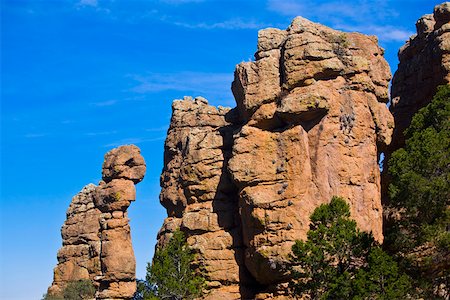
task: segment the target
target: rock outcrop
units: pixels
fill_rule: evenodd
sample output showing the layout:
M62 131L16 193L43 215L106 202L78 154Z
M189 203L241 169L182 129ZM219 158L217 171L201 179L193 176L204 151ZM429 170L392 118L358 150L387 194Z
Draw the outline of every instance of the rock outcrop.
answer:
M245 294L245 286L252 284L252 279L244 267L243 247L241 234L242 230L239 214L237 191L227 171L227 162L231 154L233 131L238 128L235 124L237 115L235 111L221 107L217 108L209 105L205 99L200 97L193 99L188 97L183 100L173 101L171 123L165 143L164 168L161 178L162 191L160 197L161 204L167 209L168 215L158 235L158 246L164 246L168 241L173 231L180 228L188 234L188 244L197 251L210 292L211 299L240 299L241 292Z
M74 197L67 212L67 219L62 228L63 246L58 253L58 263L54 272L54 281L48 291L49 295L60 295L68 282L86 279L93 282L97 290L96 299L131 299L136 291L135 272L135 260L131 241L129 221L126 211L131 202L135 200L135 184L139 183L145 175L146 165L138 147L130 145L114 149L107 153L103 164L102 179L98 186L90 184L83 188L81 192Z
M78 194L74 196L66 214L67 218L62 227L61 232L63 244L57 255L58 264L54 270L54 277L53 282L47 293L51 295L60 295L63 291L67 283L74 280L90 280L95 283L95 278L101 274L100 261L100 257L101 243L99 234L100 230L100 225L99 220L101 213L99 209L95 207L93 197L96 187L94 184L87 184Z
M426 15L419 19L416 24L417 34L413 35L399 51L398 55L400 63L392 81L392 99L390 108L395 120L395 128L393 136L393 142L388 152L392 152L399 148L404 146L404 139L403 132L410 124L413 115L421 108L425 106L430 102L436 91L437 86L450 83L450 2L446 2L438 5L434 9L434 13Z
M375 37L337 31L299 17L295 19L287 30L269 29L259 31L256 61L237 65L232 89L238 108L231 110L209 106L202 98L174 101L172 118L165 146L165 165L161 179L161 204L167 208L168 216L158 236L158 246L163 246L174 229L180 228L187 234L189 244L199 252L198 263L202 264L209 291L204 297L231 299L263 299L287 297L285 283L288 279L288 256L295 239L304 239L309 228L309 216L318 205L329 202L334 194L348 199L353 216L362 230L371 231L378 241L382 241L382 214L378 160L380 151L390 144L394 121L386 106L390 71Z

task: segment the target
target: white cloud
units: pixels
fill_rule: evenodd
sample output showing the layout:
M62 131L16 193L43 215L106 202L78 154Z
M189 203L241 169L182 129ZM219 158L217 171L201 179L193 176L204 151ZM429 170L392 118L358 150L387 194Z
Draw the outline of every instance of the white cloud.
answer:
M39 138L44 137L48 135L47 133L27 133L29 134L25 134L24 137L27 138Z
M157 73L149 74L144 76L140 75L129 75L135 80L139 82L139 84L131 89L133 92L140 93L156 92L169 90L188 91L196 91L194 90L203 91L222 87L222 84L230 85L233 79L233 75L226 73L213 73L191 72L180 72L178 73Z
M103 132L91 132L84 134L87 136L93 136L91 137L100 136L116 134L118 132L116 131L105 131Z
M387 20L397 16L397 12L390 8L389 0L373 0L369 1L365 0L345 1L340 0L328 1L325 3L317 3L320 1L308 0L267 0L267 10L291 17L300 15L307 18L311 18L316 21L324 23L331 23L339 21L341 22L351 20L364 23L375 22L382 20Z
M173 22L174 25L183 27L191 29L207 29L205 30L218 29L234 30L245 29L259 29L272 26L269 24L262 23L252 20L232 19L221 22L211 23L193 23L177 22Z
M347 31L353 31L360 32L365 34L374 35L378 36L379 40L385 42L404 42L408 40L410 36L414 34L413 32L401 28L397 28L391 25L381 25L355 26L343 24L339 24L341 25L336 25L336 28Z
M127 138L115 141L105 145L103 146L107 148L114 147L115 147L123 145L132 144L141 144L147 142L152 142L164 140L167 137L165 136L160 136L162 137L152 138Z
M302 15L305 9L305 5L295 1L289 0L269 0L267 4L267 8L272 11L285 15L289 16L293 16Z
M176 73L168 73L164 74L160 73L155 73L144 75L128 75L138 82L138 84L130 90L138 94L151 93L165 91L179 91L185 93L190 93L194 96L201 96L219 98L220 100L233 99L230 88L233 77L233 73L220 73L186 72L180 72Z
M110 106L111 106L117 103L117 100L106 100L108 101L104 101L91 103L91 105L99 107Z
M154 132L167 131L168 127L169 129L169 124L165 125L160 127L150 128L145 129L145 131L150 132Z
M78 6L86 6L97 7L98 5L98 1L96 0L81 0L78 2Z
M169 4L177 5L181 4L196 3L200 3L206 1L204 0L161 0L161 2Z

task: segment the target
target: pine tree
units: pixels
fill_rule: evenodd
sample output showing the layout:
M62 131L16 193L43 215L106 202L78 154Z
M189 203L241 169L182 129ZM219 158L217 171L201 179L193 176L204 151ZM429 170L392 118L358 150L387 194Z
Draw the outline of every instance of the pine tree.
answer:
M178 230L174 232L172 237L167 245L163 248L157 250L154 256L152 265L148 263L146 281L153 291L149 292L145 299L168 299L173 300L192 299L201 294L204 283L203 277L197 276L192 266L194 258L194 253L188 246L183 232Z
M330 203L319 206L310 217L311 222L306 241L296 241L292 249L293 253L293 269L294 281L292 285L296 295L307 296L313 299L403 299L410 289L409 278L405 275L400 274L396 262L377 245L371 234L359 231L354 220L350 219L350 210L348 205L342 198L333 197Z
M408 272L416 277L417 282L422 282L425 290L429 290L425 297L431 297L436 287L444 283L446 293L450 295L449 288L450 272L447 261L450 254L450 193L450 85L439 87L436 94L430 104L420 110L413 118L409 127L405 132L405 147L394 152L388 163L390 173L392 177L389 189L390 202L389 209L395 212L396 218L390 221L393 225L387 228L385 243L391 252L403 258L402 263ZM418 250L418 256L413 252L423 246L429 251L425 254Z

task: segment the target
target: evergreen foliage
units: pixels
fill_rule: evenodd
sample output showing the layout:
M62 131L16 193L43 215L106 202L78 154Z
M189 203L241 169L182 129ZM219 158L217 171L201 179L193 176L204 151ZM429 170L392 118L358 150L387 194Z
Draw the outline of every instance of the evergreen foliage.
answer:
M192 265L194 258L194 253L188 246L184 234L179 230L174 232L172 237L167 245L162 249L157 249L152 264L148 264L147 269L146 282L142 282L138 284L138 291L142 296L137 295L138 299L146 300L155 299L168 299L173 300L192 299L201 294L204 284L204 279L197 275Z
M419 110L412 120L410 126L405 132L405 147L394 152L389 162L389 171L392 177L389 187L389 194L390 198L389 209L396 213L396 217L388 228L386 236L386 243L390 251L403 258L402 263L407 271L416 277L417 281L423 286L436 286L440 280L447 281L447 290L450 277L450 270L446 269L431 275L426 275L437 261L444 261L450 254L450 180L450 85L439 87L436 94L430 104ZM422 246L433 250L426 253L420 253L420 259L412 252Z
M319 206L310 217L311 222L306 241L296 241L292 249L293 253L293 262L295 266L293 272L295 281L292 285L295 293L299 295L308 295L312 299L404 299L410 287L408 276L399 274L397 263L378 247L371 234L359 231L354 220L350 219L350 210L348 205L342 198L333 197L330 203Z
M68 283L63 292L61 296L45 294L42 299L45 300L77 300L92 299L95 297L96 289L91 280L78 280L76 281L72 281Z

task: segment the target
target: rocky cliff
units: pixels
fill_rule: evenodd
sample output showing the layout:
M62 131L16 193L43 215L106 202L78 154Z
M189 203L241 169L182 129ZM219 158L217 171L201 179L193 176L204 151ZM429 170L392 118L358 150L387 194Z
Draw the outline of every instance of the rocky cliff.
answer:
M58 263L54 271L54 280L48 291L48 295L61 295L66 285L70 282L80 280L91 280L97 288L96 299L131 299L136 289L135 274L135 262L126 210L131 202L135 200L135 185L143 179L146 168L144 160L136 146L131 145L118 147L107 153L103 164L102 179L98 186L91 184L84 187L81 192L74 197L67 212L67 218L61 230L63 242L63 246L58 253Z
M400 63L392 81L392 99L390 108L395 120L395 128L393 138L394 142L391 146L389 152L396 150L404 145L403 131L409 126L413 115L421 108L425 106L430 102L436 91L437 86L450 83L450 2L446 2L435 7L433 14L425 15L418 20L416 24L417 34L413 35L399 51L398 55Z
M289 252L295 239L305 239L311 213L320 204L329 202L333 195L345 197L351 206L352 214L362 230L371 231L378 241L382 241L382 214L378 160L380 150L390 143L394 120L386 107L390 71L375 37L337 31L301 18L296 18L287 30L269 29L259 31L255 61L238 64L232 88L238 108L232 110L212 107L202 98L174 101L172 119L165 145L164 169L161 178L161 204L167 208L168 216L158 236L158 245L163 246L175 229L180 228L188 235L188 242L198 253L198 263L202 265L209 291L205 298L242 299L285 298Z

